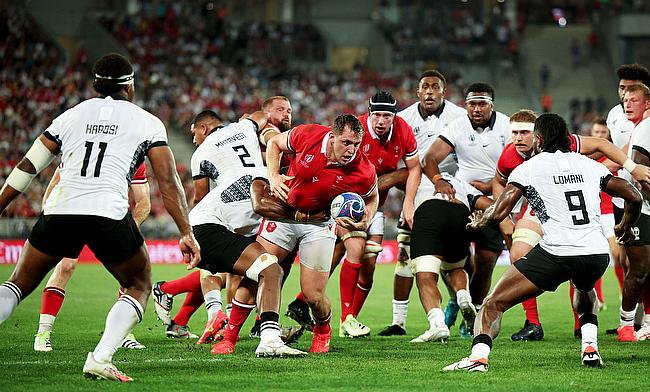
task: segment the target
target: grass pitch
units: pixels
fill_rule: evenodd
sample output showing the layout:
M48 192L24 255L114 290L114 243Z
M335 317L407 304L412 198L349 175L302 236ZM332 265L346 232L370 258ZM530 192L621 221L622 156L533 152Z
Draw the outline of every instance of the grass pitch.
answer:
M52 340L54 351L47 353L33 352L33 337L36 333L43 285L23 301L13 316L0 326L0 391L18 391L125 390L151 391L176 390L262 390L266 391L319 390L399 390L490 391L626 390L646 390L645 374L650 363L650 342L623 344L616 342L615 336L604 336L604 330L617 326L620 300L613 270L607 270L603 287L608 308L600 314L599 344L606 366L601 369L588 369L579 364L580 345L573 337L573 318L570 312L567 283L553 293L545 293L539 301L540 318L546 334L543 342L512 342L509 336L523 325L523 312L520 305L506 313L490 359L490 371L486 374L442 373L442 367L469 354L470 341L459 339L457 325L451 328L452 335L448 344L434 343L412 344L408 341L428 328L415 288L410 299L407 337L382 337L375 334L391 323L392 266L378 266L373 289L359 319L372 329L373 336L363 339L338 338L338 278L331 281L328 290L334 309L332 352L326 355L311 355L306 358L278 359L256 359L253 354L258 341L248 338L252 316L243 329L244 335L232 356L216 357L209 355L210 346L197 346L193 341L168 339L150 304L143 321L134 331L137 339L148 347L144 350L118 350L113 360L119 369L136 379L129 385L84 379L81 371L86 355L98 342L108 310L116 302L117 282L99 265L79 265L66 291L66 300L57 318ZM154 265L153 280L170 280L187 273L182 265ZM285 286L283 311L297 291L297 269ZM207 318L202 307L189 323L192 332L200 333ZM294 347L309 350L312 335L307 332ZM0 281L7 279L14 266L0 266ZM173 308L178 309L183 298L178 297ZM281 323L292 324L286 317L281 317ZM503 272L503 268L497 268L497 276Z

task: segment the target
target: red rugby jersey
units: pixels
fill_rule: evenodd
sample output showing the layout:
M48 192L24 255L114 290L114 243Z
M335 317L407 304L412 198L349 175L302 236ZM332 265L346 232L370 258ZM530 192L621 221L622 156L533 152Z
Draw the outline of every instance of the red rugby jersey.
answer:
M131 184L142 184L147 183L147 179L146 166L144 161L138 168L132 178Z
M514 169L526 160L530 158L523 155L518 152L515 147L514 144L510 143L505 148L498 161L497 168L498 173L505 179L507 179ZM580 140L578 136L571 134L570 138L571 152L580 152Z
M327 164L326 147L329 137L330 127L314 124L298 125L290 131L288 139L289 148L295 155L289 166L288 176L295 177L287 183L290 190L288 194L288 204L293 207L305 211L328 210L332 200L342 192L354 192L364 197L369 196L377 186L377 177L374 166L370 162L363 154L357 153L351 162L345 165Z

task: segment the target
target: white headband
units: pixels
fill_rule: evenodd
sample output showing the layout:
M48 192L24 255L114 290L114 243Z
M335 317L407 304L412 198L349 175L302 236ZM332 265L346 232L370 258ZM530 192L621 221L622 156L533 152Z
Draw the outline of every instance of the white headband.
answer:
M467 96L466 98L466 102L468 102L478 100L482 100L492 102L493 100L493 98L487 95L478 95L476 96Z
M510 130L512 131L516 130L519 131L523 130L532 131L534 130L534 123L526 122L511 122L510 125Z
M96 74L94 75L96 79L116 80L116 84L122 85L126 85L133 84L134 82L134 72L131 73L126 75L118 76L120 77L103 76Z

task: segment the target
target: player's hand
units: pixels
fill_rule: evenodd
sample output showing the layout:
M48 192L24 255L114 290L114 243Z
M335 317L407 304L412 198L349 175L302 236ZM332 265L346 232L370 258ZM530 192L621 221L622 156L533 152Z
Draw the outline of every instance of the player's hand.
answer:
M449 200L453 200L455 197L455 190L451 184L443 179L438 179L435 183L436 194L438 193L442 194L445 199Z
M482 228L481 223L481 222L483 215L483 211L481 210L475 210L470 216L470 221L466 226L467 229L473 231L477 231L481 229Z
M630 227L623 227L620 223L615 226L615 230L616 238L618 243L626 246L630 246L636 239L636 237L632 231Z
M181 236L179 243L180 248L183 255L183 260L187 265L187 269L189 270L195 267L199 264L201 260L200 253L200 247L193 234L194 233L189 233L189 234Z
M415 209L413 203L410 203L405 200L403 204L403 208L402 212L403 218L406 222L409 227L413 227L414 211Z
M286 202L288 197L289 188L285 182L290 180L295 177L292 177L280 174L276 174L269 177L269 183L270 189L273 195L277 197L284 202Z
M324 210L309 216L309 221L314 222L324 222L329 220L330 218L330 212L325 210Z
M492 181L484 182L486 183L476 180L470 182L471 187L472 186L481 192L485 195L488 195L492 194Z
M636 168L633 170L631 174L635 181L640 182L644 181L646 182L650 182L650 168L646 166L641 164L637 164Z
M507 249L510 249L512 246L512 235L514 231L515 225L511 218L509 217L508 217L499 223L499 228L503 236L506 243Z
M368 210L364 210L364 213L362 218L359 222L355 222L355 221L348 217L338 218L335 219L336 223L341 227L350 231L363 231L363 232L367 231L368 226L367 211Z

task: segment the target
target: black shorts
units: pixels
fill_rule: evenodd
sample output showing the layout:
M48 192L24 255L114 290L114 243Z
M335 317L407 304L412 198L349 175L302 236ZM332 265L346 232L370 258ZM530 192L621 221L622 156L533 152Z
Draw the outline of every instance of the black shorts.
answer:
M130 213L127 213L123 219L115 220L104 217L84 215L41 215L34 226L28 239L31 245L40 251L51 256L59 257L78 258L83 246L87 245L101 263L116 263L129 259L142 245L144 240L137 226Z
M452 263L459 261L469 255L469 249L470 241L465 227L469 220L469 211L465 205L453 203L437 199L432 199L424 202L415 210L413 229L411 235L411 259L426 255L442 256L445 261Z
M478 231L471 231L469 235L470 235L470 240L475 243L478 248L494 251L499 253L505 250L505 246L503 237L501 232L498 226L487 226Z
M650 216L641 213L637 221L632 228L632 230L635 236L635 241L629 246L637 246L650 245ZM620 222L624 213L624 210L615 206L614 207L614 214L616 225Z
M515 262L514 267L518 269L524 276L539 288L545 291L555 291L559 285L571 279L575 287L583 291L588 291L594 288L596 282L602 277L609 263L609 254L596 254L581 256L557 256L549 253L537 245L525 256Z
M240 257L244 250L251 244L255 242L255 236L248 237L234 233L223 226L218 224L202 224L193 226L193 230L195 237L201 248L201 261L197 268L205 269L213 273L229 272L233 272L233 266Z

